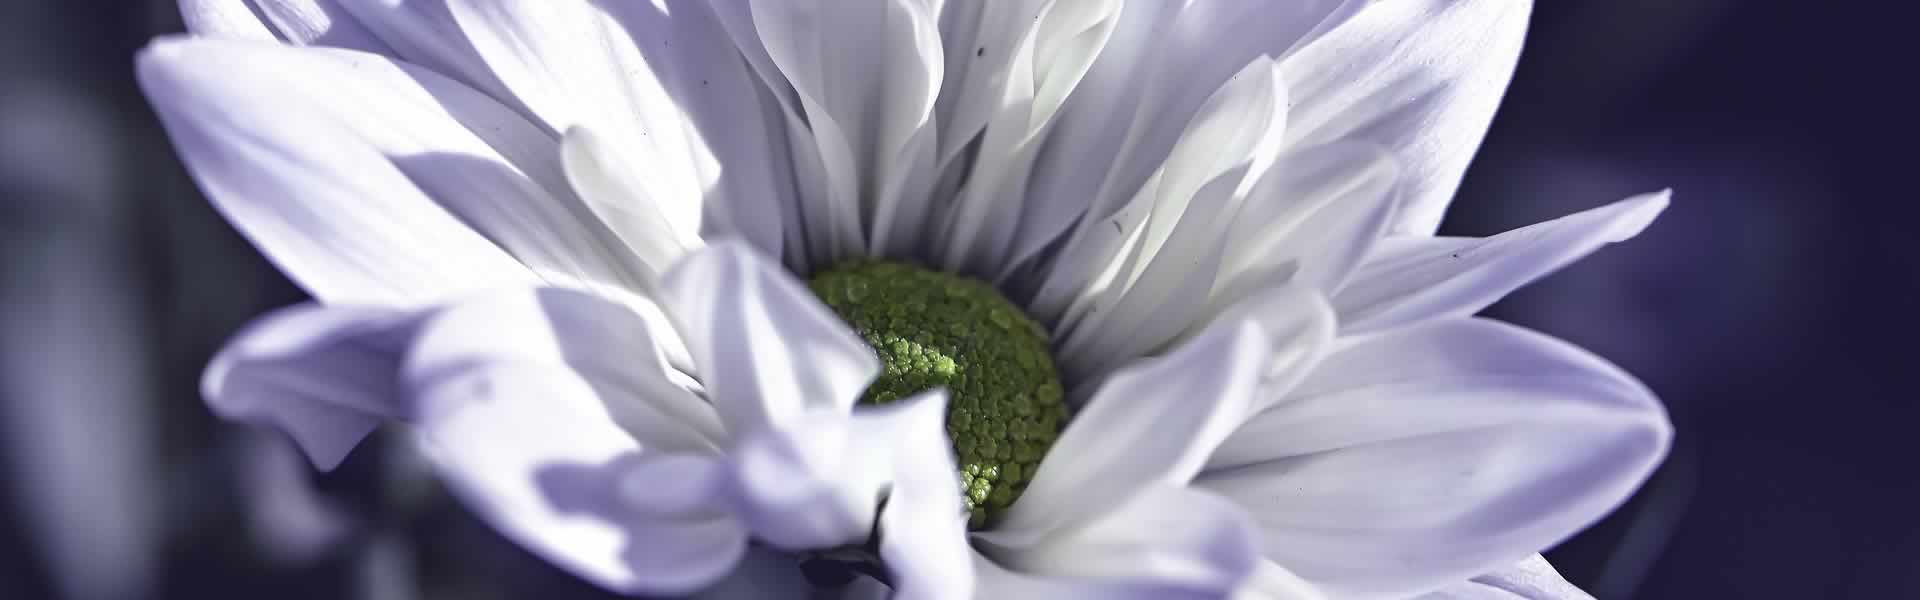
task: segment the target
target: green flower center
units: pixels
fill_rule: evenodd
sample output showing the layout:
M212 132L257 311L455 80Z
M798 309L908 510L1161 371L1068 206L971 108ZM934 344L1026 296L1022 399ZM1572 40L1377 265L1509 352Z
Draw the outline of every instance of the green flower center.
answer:
M950 395L947 431L959 461L962 492L971 527L978 528L993 521L1021 495L1067 418L1059 377L1050 355L1046 330L984 282L894 262L862 260L841 264L812 276L810 289L865 339L883 363L883 370L860 400L879 405L935 388L945 388Z

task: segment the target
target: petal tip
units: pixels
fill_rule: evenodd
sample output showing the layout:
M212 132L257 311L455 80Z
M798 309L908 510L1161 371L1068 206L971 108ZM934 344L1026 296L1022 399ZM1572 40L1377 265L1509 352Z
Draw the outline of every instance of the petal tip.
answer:
M1614 225L1614 229L1609 241L1620 242L1635 237L1647 228L1670 204L1671 188L1635 196L1621 201L1621 213Z

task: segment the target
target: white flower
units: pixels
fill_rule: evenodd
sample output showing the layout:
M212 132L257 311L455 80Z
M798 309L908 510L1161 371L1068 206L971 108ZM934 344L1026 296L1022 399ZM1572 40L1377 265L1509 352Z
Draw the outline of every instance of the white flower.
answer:
M614 590L679 593L706 587L736 597L804 597L793 558L874 560L901 598L1266 598L1485 597L1470 579L1513 566L1596 519L1625 498L1663 456L1671 432L1657 401L1629 375L1561 341L1470 316L1513 289L1645 226L1667 203L1656 193L1482 240L1431 236L1507 82L1528 16L1526 1L770 0L183 0L196 39L158 41L140 57L139 77L200 186L238 229L319 301L265 319L237 337L208 370L205 392L219 414L287 429L322 468L334 465L372 428L394 419L418 430L443 476L506 535ZM943 393L854 408L881 367L874 352L798 282L859 256L910 260L993 283L1048 329L1074 413L1020 496L981 529L965 532ZM1500 587L1519 597L1577 597L1577 589L1548 584ZM878 593L864 578L842 593Z

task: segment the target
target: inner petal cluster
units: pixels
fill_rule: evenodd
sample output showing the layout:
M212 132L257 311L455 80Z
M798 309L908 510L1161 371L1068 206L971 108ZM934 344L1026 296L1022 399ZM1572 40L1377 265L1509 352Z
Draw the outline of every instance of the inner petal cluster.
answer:
M935 388L945 388L950 395L947 431L959 462L959 477L971 528L989 524L1019 497L1068 418L1059 377L1050 353L1046 330L990 286L979 281L896 262L863 259L841 264L816 274L808 282L812 291L841 317L876 351L884 367L860 401L879 405Z

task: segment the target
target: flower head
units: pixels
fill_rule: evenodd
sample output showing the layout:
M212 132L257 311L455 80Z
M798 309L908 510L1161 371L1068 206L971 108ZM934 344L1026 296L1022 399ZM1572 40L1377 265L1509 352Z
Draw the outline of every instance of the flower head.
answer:
M873 590L871 580L822 574L822 564L875 576L901 598L1413 597L1510 566L1579 529L1625 498L1664 454L1670 430L1653 395L1618 368L1552 338L1470 316L1509 291L1646 225L1667 202L1657 193L1482 240L1431 236L1506 82L1526 19L1526 2L1493 0L1346 2L587 0L182 0L196 38L161 40L141 55L140 77L193 175L231 222L319 301L267 318L235 339L208 370L205 395L219 414L286 428L322 468L336 463L375 425L396 420L416 430L445 477L502 532L582 575L619 590L675 593L766 576L791 595L811 584Z

